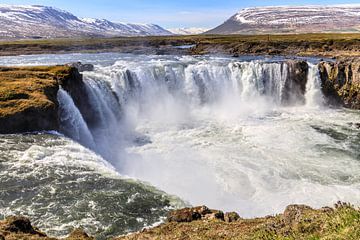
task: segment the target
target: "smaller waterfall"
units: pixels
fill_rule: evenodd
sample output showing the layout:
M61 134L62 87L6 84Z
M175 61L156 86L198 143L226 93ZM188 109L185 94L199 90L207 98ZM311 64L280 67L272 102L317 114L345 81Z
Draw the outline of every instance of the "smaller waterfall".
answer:
M319 107L323 106L324 102L324 97L321 88L321 80L319 75L319 71L317 65L312 64L308 62L309 69L308 74L308 78L306 88L305 99L307 108L308 107Z
M66 135L79 142L85 146L89 148L94 149L95 145L93 137L88 127L79 110L75 105L70 95L64 90L60 88L58 92L57 97L59 103L59 107L61 131Z

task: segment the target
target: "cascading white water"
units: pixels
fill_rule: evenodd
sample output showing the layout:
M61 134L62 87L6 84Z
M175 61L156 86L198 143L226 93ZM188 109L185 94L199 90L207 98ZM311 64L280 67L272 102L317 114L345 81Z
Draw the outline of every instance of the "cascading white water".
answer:
M318 68L317 65L312 64L308 63L309 68L307 85L306 86L306 92L305 96L306 106L311 107L319 107L323 106L324 102L324 97L321 90L321 81Z
M214 208L239 211L243 216L257 216L279 212L288 204L303 203L318 207L341 200L358 202L353 196L360 193L360 179L351 178L354 172L360 170L353 147L357 137L352 135L341 144L337 139L338 134L349 134L348 117L343 117L333 110L324 108L320 113L315 107L323 106L320 81L316 66L309 64L308 79L299 84L306 84L306 93L299 97L299 87L290 82L294 65L289 66L287 62L270 62L258 60L242 62L224 58L203 58L184 57L154 58L126 57L109 66L97 66L94 72L84 72L84 77L96 116L101 120L90 128L97 151L115 166L120 173L146 181L167 192L178 196L194 205L206 204Z
M75 140L87 147L92 148L90 149L95 149L95 143L92 135L78 108L75 105L70 95L64 90L60 88L57 95L58 103L59 101L60 121L61 127L63 132L70 136Z

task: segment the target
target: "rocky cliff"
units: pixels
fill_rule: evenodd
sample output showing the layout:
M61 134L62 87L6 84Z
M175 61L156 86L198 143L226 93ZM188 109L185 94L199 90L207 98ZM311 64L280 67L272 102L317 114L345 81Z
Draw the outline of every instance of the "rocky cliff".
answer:
M26 67L16 68L0 67L0 133L13 133L50 130L59 130L57 93L60 86L61 86L72 94L82 108L86 109L86 95L80 94L81 89L84 88L81 75L75 67L69 66L54 66L50 67ZM85 102L79 98L84 95Z
M326 98L328 103L332 105L342 105L348 108L356 109L360 109L360 58L352 58L350 59L341 59L335 62L321 62L319 65L320 75L322 82L322 86L323 92Z

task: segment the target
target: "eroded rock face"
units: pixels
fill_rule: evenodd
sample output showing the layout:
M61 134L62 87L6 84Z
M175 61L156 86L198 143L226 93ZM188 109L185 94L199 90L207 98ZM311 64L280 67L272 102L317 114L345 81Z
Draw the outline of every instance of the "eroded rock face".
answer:
M303 61L292 60L288 60L286 63L288 67L288 71L283 93L282 99L282 103L286 105L303 104L305 100L304 96L306 91L306 87L308 71L308 66L307 62Z
M360 109L360 58L353 58L351 59L343 59L336 62L322 62L319 64L319 68L322 85L323 92L329 105L340 105L354 109Z

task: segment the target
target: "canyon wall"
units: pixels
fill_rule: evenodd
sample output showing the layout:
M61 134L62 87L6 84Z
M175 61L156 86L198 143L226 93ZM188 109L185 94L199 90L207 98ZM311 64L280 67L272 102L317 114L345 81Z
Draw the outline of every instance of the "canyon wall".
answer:
M319 65L319 69L320 75L322 82L322 89L325 96L329 104L334 105L341 105L348 108L355 109L360 109L360 58L352 58L350 59L342 59L338 61L334 62L321 62Z

